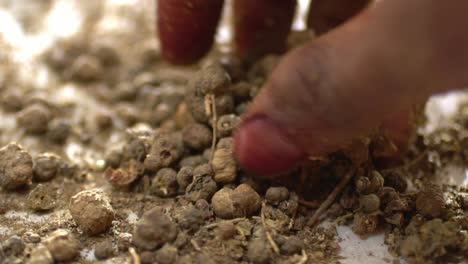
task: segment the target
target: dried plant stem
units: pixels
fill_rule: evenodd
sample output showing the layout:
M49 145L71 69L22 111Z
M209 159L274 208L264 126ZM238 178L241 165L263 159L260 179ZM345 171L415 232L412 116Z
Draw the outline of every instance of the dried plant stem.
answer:
M270 232L269 233L269 228L268 228L265 220L264 211L265 204L263 201L261 211L261 217L262 225L264 229L267 239L271 246L273 250L276 254L279 254L280 252L279 248L275 241L273 239Z
M133 264L141 264L140 258L138 254L137 254L135 249L132 247L130 247L129 250L129 252L132 258L133 262Z
M318 222L319 218L329 207L334 201L338 195L338 194L342 192L343 190L348 184L353 177L354 175L355 169L351 169L341 180L339 183L326 199L315 212L313 216L310 219L308 223L309 226L313 226Z

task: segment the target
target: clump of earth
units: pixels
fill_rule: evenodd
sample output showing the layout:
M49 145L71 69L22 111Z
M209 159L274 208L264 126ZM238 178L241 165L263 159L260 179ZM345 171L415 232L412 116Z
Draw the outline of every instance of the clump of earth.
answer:
M182 68L170 66L160 59L159 51L146 24L137 14L130 15L135 28L126 33L126 41L116 34L99 35L97 30L102 14L92 15L76 34L59 40L39 54L32 65L47 72L48 80L45 87L20 76L22 65L13 59L14 47L8 49L0 83L1 115L8 121L0 129L0 263L64 263L68 262L137 263L338 263L342 261L336 226L347 225L363 239L376 234L385 234L385 243L396 262L401 257L409 263L442 263L466 259L468 250L468 190L466 186L437 181L437 176L449 164L468 165L468 104L461 104L456 115L440 128L429 133L415 133L407 154L391 166L382 165L381 160L395 159L395 145L382 133L360 139L327 156L305 162L276 178L265 180L242 170L235 160L232 135L244 112L281 57L270 55L253 63L244 63L228 52L214 51L198 65ZM129 49L129 43L140 43L138 48ZM414 125L424 128L425 122Z

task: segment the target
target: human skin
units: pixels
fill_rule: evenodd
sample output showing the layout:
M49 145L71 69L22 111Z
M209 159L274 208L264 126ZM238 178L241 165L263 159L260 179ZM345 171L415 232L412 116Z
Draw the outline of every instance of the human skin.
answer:
M468 28L464 26L468 2L464 1L412 0L385 0L373 4L345 23L338 26L328 22L329 28L319 25L327 22L317 17L312 20L313 15L322 13L311 8L309 21L312 27L317 26L320 32L327 32L314 40L286 54L252 103L235 134L235 147L237 159L244 168L258 174L271 175L286 170L306 158L320 156L335 150L355 138L366 135L382 124L398 137L404 137L408 131L407 114L412 107L425 101L430 95L466 86L468 82L468 76L465 72L468 68ZM249 44L241 47L236 42L237 52L242 56L251 56ZM275 0L260 0L258 4L271 5ZM282 52L280 44L277 49L267 52ZM281 41L284 33L280 36L270 37ZM333 0L337 6L345 0ZM334 18L327 21L346 21ZM167 36L161 35L163 44Z

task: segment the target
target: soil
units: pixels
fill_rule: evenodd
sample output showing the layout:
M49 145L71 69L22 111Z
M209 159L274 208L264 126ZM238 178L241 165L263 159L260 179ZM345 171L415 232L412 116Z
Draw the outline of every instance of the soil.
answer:
M407 153L401 160L392 155L394 144L381 133L359 140L328 156L311 160L272 180L261 179L242 170L234 160L231 136L249 102L253 99L279 58L274 54L251 64L240 62L221 45L197 65L181 68L170 66L160 59L159 48L153 38L151 17L146 6L111 5L106 1L77 1L83 20L78 30L66 36L52 38L52 44L33 53L31 47L20 47L10 40L0 38L2 64L0 76L0 144L0 263L11 263L339 263L343 262L336 226L348 225L363 239L374 234L385 234L385 242L396 263L402 258L409 263L455 263L468 258L468 187L439 178L449 167L455 165L465 169L468 165L468 100L461 103L453 116L436 128L428 129L429 119L416 123L417 130ZM40 30L29 21L41 21L57 8L75 2L50 0L38 5L38 11L17 19L27 34L39 34ZM294 37L292 46L300 44L305 38Z

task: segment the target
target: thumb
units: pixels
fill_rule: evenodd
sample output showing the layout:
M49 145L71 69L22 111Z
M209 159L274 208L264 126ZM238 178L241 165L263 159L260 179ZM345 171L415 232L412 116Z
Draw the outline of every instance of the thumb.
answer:
M370 9L345 25L298 49L285 56L252 104L235 136L236 155L241 165L248 170L261 174L272 174L289 169L297 162L309 156L320 156L336 149L354 138L366 135L383 121L426 99L432 93L440 90L445 85L461 84L467 81L449 73L451 67L441 70L439 61L447 62L446 56L425 56L433 51L430 47L421 49L427 42L415 42L414 34L423 30L426 36L432 35L431 29L422 23L400 33L402 27L390 27L400 29L388 32L389 24L396 23L411 22L419 12L420 5L414 5L414 13L408 12L408 5L403 1L395 1L400 4L395 8L376 8ZM396 19L388 13L401 10L401 19ZM402 64L401 58L412 57L411 63ZM416 28L422 24L423 28ZM431 58L428 64L427 57Z

